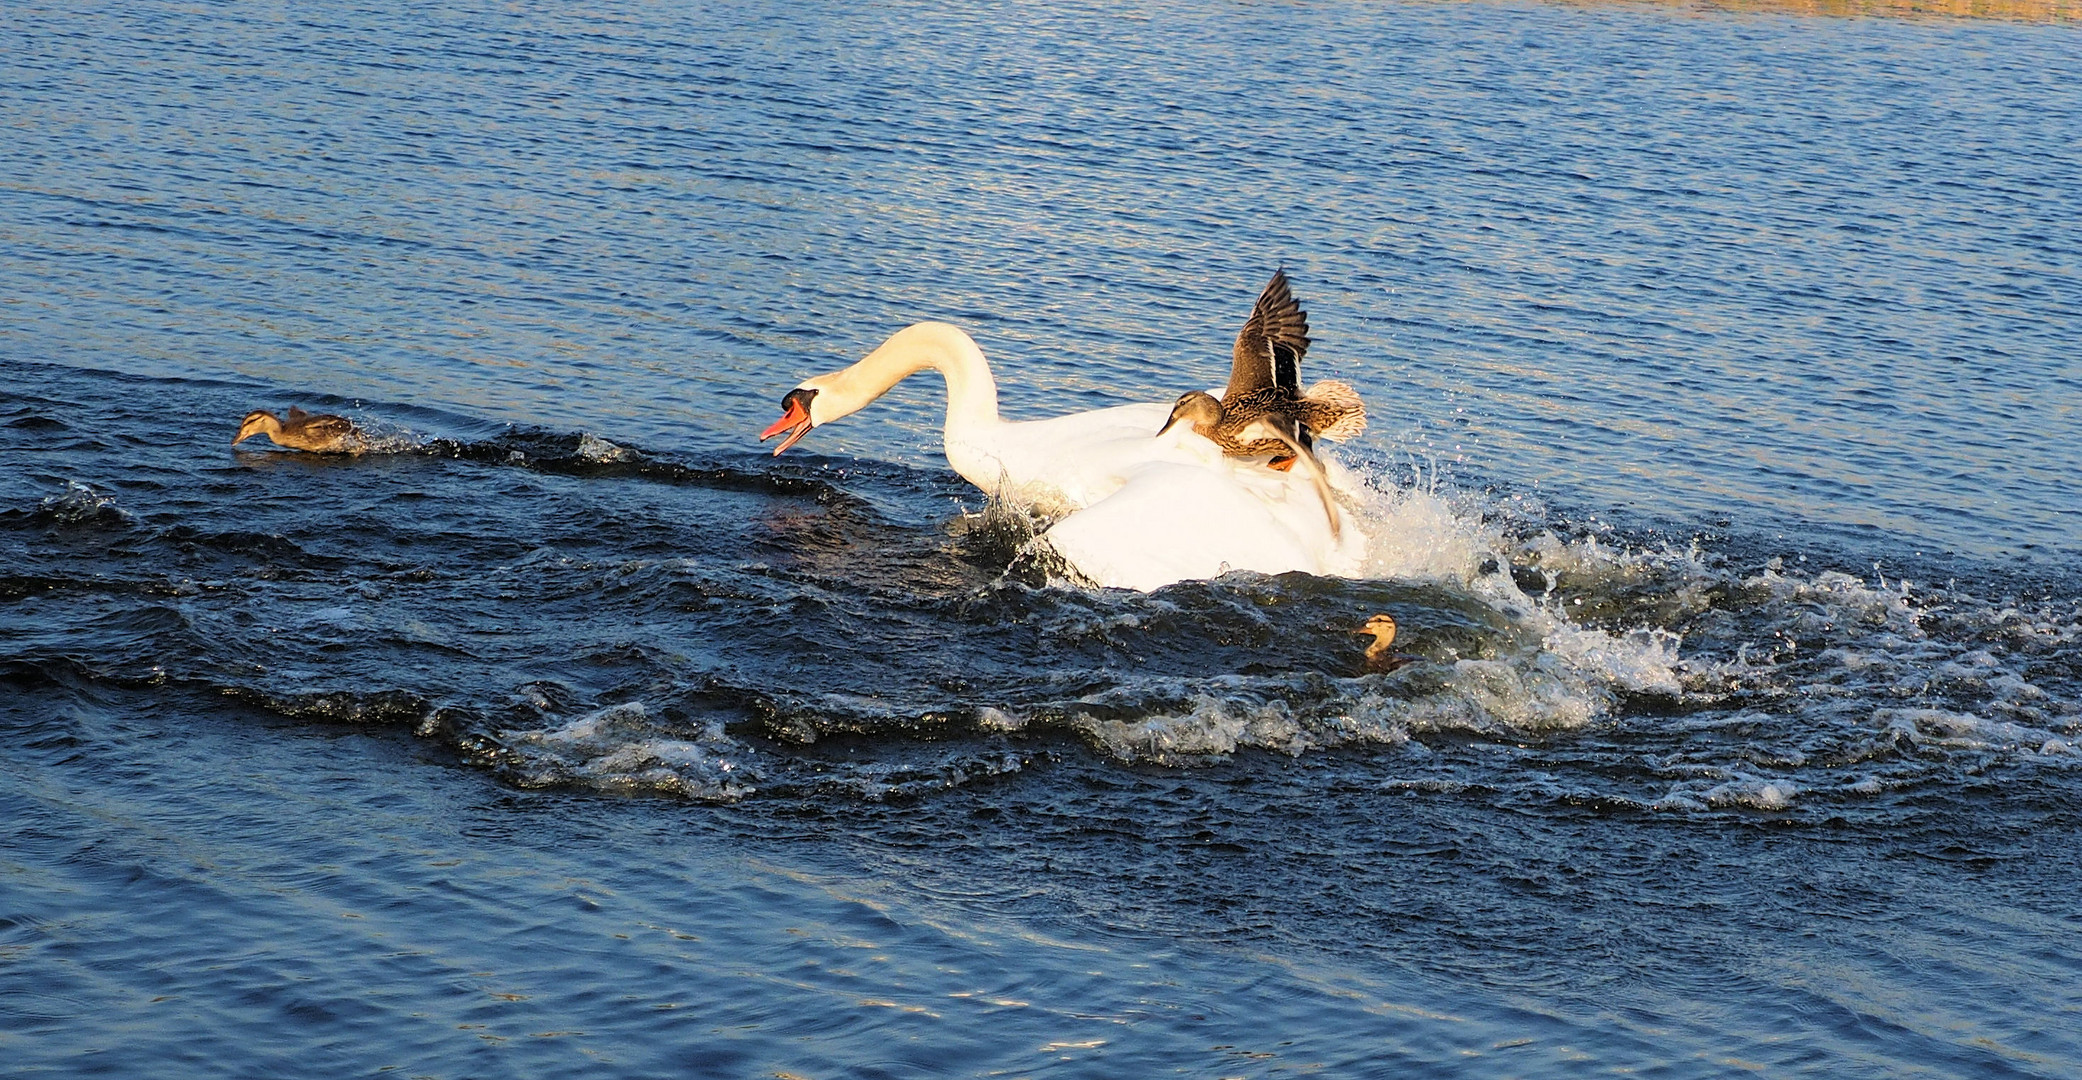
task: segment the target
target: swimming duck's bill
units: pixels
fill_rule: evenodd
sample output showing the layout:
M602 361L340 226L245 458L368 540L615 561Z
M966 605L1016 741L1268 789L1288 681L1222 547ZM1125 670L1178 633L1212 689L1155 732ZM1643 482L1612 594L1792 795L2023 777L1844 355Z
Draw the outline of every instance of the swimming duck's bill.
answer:
M1398 629L1398 624L1391 615L1383 613L1372 617L1359 627L1352 629L1350 633L1375 636L1378 640L1376 648L1385 649L1394 642Z
M256 410L245 415L237 434L231 444L235 446L246 439L266 432L271 425L279 428L280 420L267 410Z
M805 436L814 427L810 411L811 403L818 390L799 386L785 395L782 403L783 415L760 434L761 442L786 432L786 437L772 451L776 457Z

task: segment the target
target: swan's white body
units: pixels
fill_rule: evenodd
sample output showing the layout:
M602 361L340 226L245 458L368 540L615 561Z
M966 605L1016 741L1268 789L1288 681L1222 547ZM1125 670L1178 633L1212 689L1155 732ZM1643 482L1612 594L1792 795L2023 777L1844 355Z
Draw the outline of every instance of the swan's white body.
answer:
M982 351L966 333L950 324L930 322L908 326L850 368L804 381L785 401L786 415L762 436L790 432L776 454L814 427L856 412L908 375L932 368L946 379L948 404L943 436L946 455L955 472L985 492L1062 516L1041 538L1082 575L1101 585L1145 590L1234 570L1356 575L1364 560L1364 536L1338 508L1344 527L1334 531L1312 478L1268 469L1256 460L1226 458L1215 444L1180 425L1158 438L1172 407L1160 403L1128 405L1035 421L1005 421L998 414L995 382Z

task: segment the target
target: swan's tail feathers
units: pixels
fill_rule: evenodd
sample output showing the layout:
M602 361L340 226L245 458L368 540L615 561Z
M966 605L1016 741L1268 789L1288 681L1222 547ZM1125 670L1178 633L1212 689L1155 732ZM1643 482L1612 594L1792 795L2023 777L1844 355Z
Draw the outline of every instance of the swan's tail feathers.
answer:
M1270 416L1252 422L1239 433L1239 437L1246 440L1273 438L1285 445L1292 454L1295 461L1309 476L1321 500L1328 519L1331 536L1336 539L1341 537L1341 522L1334 495L1324 470L1312 449L1303 442L1300 426L1290 419L1284 422Z
M1336 380L1322 380L1309 387L1301 399L1309 415L1307 419L1322 419L1322 425L1309 424L1316 436L1338 441L1350 440L1364 432L1367 422L1363 403L1356 390L1347 383Z

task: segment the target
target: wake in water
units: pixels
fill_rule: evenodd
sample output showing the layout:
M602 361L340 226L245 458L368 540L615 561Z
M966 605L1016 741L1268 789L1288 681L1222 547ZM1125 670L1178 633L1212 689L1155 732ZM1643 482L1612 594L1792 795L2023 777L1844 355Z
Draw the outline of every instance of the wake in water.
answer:
M726 802L758 797L904 798L1041 766L1253 768L1254 753L1323 764L1362 754L1403 784L1488 786L1510 798L1662 811L1828 812L2010 770L2082 765L2082 683L2072 659L2082 620L2074 598L2029 601L1815 568L1799 559L1575 523L1524 498L1464 492L1424 471L1344 473L1339 479L1370 539L1364 579L1234 574L1143 594L1087 588L1045 545L1045 520L1004 504L949 514L966 492L941 476L870 464L690 465L583 433L520 431L468 442L367 424L381 452L325 462L277 452L241 452L202 470L196 482L242 507L238 521L134 479L169 466L82 462L31 503L0 511L18 565L0 584L34 632L6 658L10 679L174 688L298 720L405 726L519 786L564 785ZM1391 672L1366 671L1357 627L1380 611L1393 614L1414 662ZM239 643L260 636L268 646L257 664Z
M881 761L853 779L826 777L813 786L879 797L957 783L1019 767L1018 747L1068 735L1113 761L1174 766L1210 762L1250 749L1290 754L1367 744L1399 748L1426 738L1535 739L1601 724L1626 732L1633 782L1569 795L1662 810L1741 806L1770 810L1909 787L1947 769L1955 752L2029 760L2071 753L2077 717L2071 677L2050 694L1978 648L1965 653L1925 628L1942 602L1965 603L1960 630L1993 616L1970 596L1943 597L1903 581L1868 583L1838 571L1790 575L1778 559L1746 574L1697 546L1624 549L1585 532L1572 535L1440 485L1391 486L1367 477L1352 485L1371 540L1368 581L1244 576L1164 590L1152 597L1091 593L1034 538L1045 522L998 503L964 525L963 537L988 564L1004 557L1008 572L968 601L987 609L1016 596L1037 655L1096 651L1109 658L1101 684L1071 697L1007 698L915 715L882 706L861 714L871 692L774 703L787 720L765 733L804 747L829 734L964 735L992 749L902 767ZM1422 663L1387 676L1360 672L1351 631L1370 604L1395 612ZM1904 673L1928 669L1953 682L1946 696L1924 678L1916 695L1945 707L1881 707L1854 718L1825 703L1900 694ZM2040 610L2026 645L2025 668L2075 640L2079 620L2073 611ZM743 770L724 779L704 760L696 783L673 769L666 788L738 797L755 792ZM1191 653L1198 639L1242 652L1250 662L1202 667L1145 661L1139 650ZM1743 746L1640 755L1638 739L1714 746L1721 731ZM635 776L602 754L588 767L595 781L625 787ZM1781 749L1755 737L1765 728L1782 729L1796 745ZM734 747L739 761L759 755L749 743ZM710 728L704 746L719 748L722 729Z

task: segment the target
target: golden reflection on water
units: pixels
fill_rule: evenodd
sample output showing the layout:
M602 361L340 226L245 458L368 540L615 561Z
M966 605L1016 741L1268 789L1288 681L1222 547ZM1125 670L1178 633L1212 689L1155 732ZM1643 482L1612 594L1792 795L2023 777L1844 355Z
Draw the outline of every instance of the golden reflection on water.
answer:
M1753 12L1835 17L1881 16L1992 19L2048 23L2082 23L2082 0L1553 0L1571 6L1592 7L1615 6L1656 6L1704 12Z

